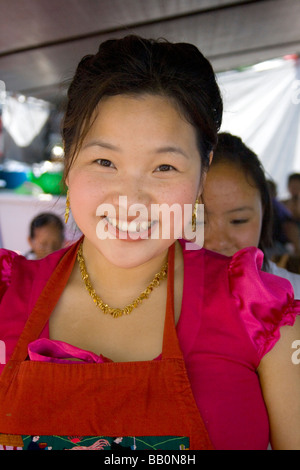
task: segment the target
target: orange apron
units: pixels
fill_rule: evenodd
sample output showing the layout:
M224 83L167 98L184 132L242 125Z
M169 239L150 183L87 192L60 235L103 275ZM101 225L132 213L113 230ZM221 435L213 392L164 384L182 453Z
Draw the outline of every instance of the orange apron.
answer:
M151 361L90 363L74 362L66 364L28 360L28 344L38 338L50 316L67 282L75 262L79 243L76 243L66 252L45 286L23 330L16 347L0 378L0 449L9 446L27 449L96 449L115 450L116 446L140 450L176 450L184 449L197 450L213 448L193 396L176 333L174 318L174 245L169 250L168 290L162 354L161 359Z

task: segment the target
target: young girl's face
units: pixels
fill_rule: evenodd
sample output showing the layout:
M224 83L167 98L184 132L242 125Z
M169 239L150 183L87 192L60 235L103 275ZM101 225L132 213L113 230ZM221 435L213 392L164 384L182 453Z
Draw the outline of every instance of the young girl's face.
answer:
M35 254L38 259L42 258L57 250L61 249L63 245L63 238L60 230L56 226L52 224L34 228L34 234L33 238L28 237L28 241L30 245L32 250Z
M239 250L248 247L253 246L257 247L259 243L261 231L263 212L260 192L245 175L242 170L233 165L224 163L214 165L209 169L203 193L204 197L205 226L204 229L204 246L208 249L230 257Z
M201 159L197 145L196 132L193 126L182 117L175 106L166 98L155 95L130 96L124 95L103 98L98 106L96 117L70 170L67 180L69 189L71 210L77 224L86 237L87 242L92 243L111 263L124 267L129 267L143 263L167 249L177 237L178 228L183 231L178 210L170 223L170 235L167 239L161 215L156 213L157 206L164 204L169 208L176 204L183 214L184 203L193 205L200 191L201 169ZM103 229L114 237L103 239ZM138 219L139 224L125 225ZM109 213L105 213L104 208L113 208Z

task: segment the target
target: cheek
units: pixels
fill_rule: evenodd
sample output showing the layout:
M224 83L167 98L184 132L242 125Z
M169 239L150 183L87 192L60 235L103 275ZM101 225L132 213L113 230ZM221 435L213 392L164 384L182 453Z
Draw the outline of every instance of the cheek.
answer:
M191 239L196 235L191 232L191 223L193 211L195 206L195 202L197 197L197 188L192 186L193 185L189 184L178 189L175 198L169 200L169 208L175 207L171 212L170 223L172 232L174 235L174 239L182 238ZM199 222L199 214L197 221Z
M163 202L167 203L170 207L173 205L181 208L182 216L185 209L185 205L189 205L192 213L197 197L197 190L196 185L194 188L192 184L185 185L181 185L174 190L169 194L166 193Z
M258 218L257 220L253 221L251 225L247 229L245 228L243 232L243 247L254 246L258 246L260 238L261 228L261 222Z
M69 181L69 186L70 204L74 206L82 206L84 204L88 207L98 203L99 205L102 201L104 196L107 192L105 182L101 181L92 174L88 172L78 172L74 171L70 176Z
M80 230L84 233L96 233L96 226L99 220L99 219L96 215L97 208L103 201L104 193L103 186L99 184L95 184L95 181L91 178L87 176L74 174L69 178L69 187L70 209L73 217Z

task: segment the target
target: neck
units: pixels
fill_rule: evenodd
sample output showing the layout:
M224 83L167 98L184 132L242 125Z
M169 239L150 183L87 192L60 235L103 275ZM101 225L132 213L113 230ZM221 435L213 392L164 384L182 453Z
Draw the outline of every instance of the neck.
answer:
M168 249L144 263L140 265L127 268L118 266L112 263L91 243L86 239L83 240L83 255L87 271L89 275L91 283L97 294L101 297L103 301L114 307L124 307L127 303L132 301L136 297L144 290L160 270L167 259Z

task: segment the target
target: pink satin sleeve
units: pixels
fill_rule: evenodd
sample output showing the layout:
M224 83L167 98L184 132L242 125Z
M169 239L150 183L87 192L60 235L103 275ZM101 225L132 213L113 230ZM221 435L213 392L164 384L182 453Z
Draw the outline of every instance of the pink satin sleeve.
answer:
M11 282L12 268L13 262L16 257L19 256L17 253L9 250L4 249L0 249L0 301Z
M257 351L259 360L269 351L271 350L280 337L280 327L286 325L293 325L297 315L300 315L300 301L294 299L294 294L292 285L288 280L272 274L261 271L263 260L263 253L255 248L247 248L236 253L232 258L229 267L229 277L230 289L235 299L243 323L251 340ZM249 274L245 277L245 271Z

